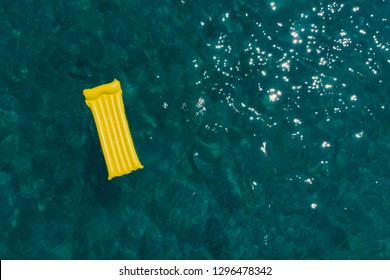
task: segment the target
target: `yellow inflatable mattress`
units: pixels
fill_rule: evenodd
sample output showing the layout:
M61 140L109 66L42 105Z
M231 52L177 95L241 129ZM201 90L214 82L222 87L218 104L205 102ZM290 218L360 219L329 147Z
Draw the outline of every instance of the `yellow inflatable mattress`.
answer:
M86 103L92 112L97 129L108 172L108 181L115 177L124 175L143 167L139 160L133 143L125 113L122 96L122 92L119 81L115 79L113 82L101 85L91 89L85 89L83 93L86 99Z

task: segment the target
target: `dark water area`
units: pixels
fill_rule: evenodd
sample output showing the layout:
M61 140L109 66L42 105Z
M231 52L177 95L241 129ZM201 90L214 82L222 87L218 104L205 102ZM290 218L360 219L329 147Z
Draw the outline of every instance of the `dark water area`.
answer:
M325 1L308 0L259 1L206 1L202 0L124 1L54 1L1 0L0 8L0 259L390 259L390 19L390 2L385 0ZM143 169L109 181L93 117L84 100L83 89L110 82L115 78L121 82L126 113L133 138Z

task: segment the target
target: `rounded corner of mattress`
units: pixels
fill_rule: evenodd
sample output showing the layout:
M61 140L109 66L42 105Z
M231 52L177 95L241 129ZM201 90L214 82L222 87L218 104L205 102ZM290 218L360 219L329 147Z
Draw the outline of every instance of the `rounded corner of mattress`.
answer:
M84 94L86 100L92 100L96 99L102 95L107 94L121 93L121 89L120 82L116 79L115 78L112 82L105 84L92 88L83 90L83 96Z

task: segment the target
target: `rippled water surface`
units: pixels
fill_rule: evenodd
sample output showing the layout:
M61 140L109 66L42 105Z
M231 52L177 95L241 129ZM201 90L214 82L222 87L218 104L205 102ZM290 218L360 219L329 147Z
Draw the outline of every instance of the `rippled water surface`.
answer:
M160 1L90 1L14 1L2 0L0 6L0 257L8 259L390 259L390 83L390 4L388 0L320 1L313 0L245 1L164 0ZM92 115L84 101L82 89L113 81L114 77L121 81L126 112L134 141L144 169L109 181Z

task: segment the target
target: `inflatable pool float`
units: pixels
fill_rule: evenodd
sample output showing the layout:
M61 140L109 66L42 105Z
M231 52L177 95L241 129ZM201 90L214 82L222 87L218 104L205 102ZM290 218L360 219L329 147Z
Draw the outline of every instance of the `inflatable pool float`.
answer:
M115 79L113 82L105 84L89 89L85 89L83 92L87 106L91 109L98 133L108 172L108 181L115 177L124 175L143 167L139 160L135 149L126 117L123 103L121 86L119 81Z

